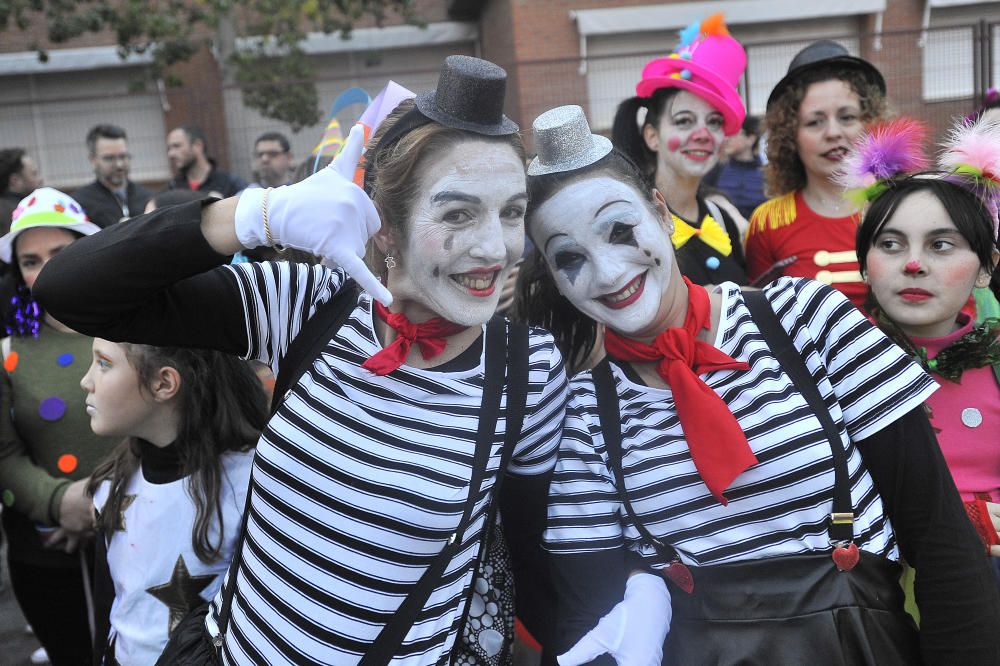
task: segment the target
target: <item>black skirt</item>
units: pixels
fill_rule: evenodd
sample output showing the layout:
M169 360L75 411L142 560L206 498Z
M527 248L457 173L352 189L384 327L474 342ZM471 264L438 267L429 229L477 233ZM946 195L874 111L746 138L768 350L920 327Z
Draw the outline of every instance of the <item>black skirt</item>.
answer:
M862 551L860 561L850 572L839 571L828 553L786 557L691 568L695 583L694 594L688 594L671 585L673 613L671 628L664 650L664 664L669 666L734 665L876 666L921 665L917 628L903 608L903 592L899 584L900 565Z

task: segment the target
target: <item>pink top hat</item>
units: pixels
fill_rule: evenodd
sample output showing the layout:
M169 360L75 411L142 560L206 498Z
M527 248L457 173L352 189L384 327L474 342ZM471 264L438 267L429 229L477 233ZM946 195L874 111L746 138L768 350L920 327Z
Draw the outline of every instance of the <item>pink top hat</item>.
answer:
M726 135L732 135L738 132L746 115L746 110L737 87L746 67L747 60L745 50L739 42L730 36L721 14L715 14L701 22L692 24L681 33L681 43L677 50L666 57L654 59L644 67L641 80L636 88L637 96L651 97L656 90L664 88L679 88L687 90L711 103L724 117L724 130Z

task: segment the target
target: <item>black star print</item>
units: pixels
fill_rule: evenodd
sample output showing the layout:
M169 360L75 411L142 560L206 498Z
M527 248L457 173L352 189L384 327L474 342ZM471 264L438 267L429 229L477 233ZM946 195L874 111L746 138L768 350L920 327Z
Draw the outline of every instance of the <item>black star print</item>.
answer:
M200 593L215 579L216 575L191 576L182 555L179 555L168 583L148 588L146 591L169 608L168 633L172 633L175 628L191 609L203 603Z
M123 496L118 515L119 520L118 521L119 526L116 531L126 532L126 527L125 512L132 504L137 499L137 495L129 495L127 494Z

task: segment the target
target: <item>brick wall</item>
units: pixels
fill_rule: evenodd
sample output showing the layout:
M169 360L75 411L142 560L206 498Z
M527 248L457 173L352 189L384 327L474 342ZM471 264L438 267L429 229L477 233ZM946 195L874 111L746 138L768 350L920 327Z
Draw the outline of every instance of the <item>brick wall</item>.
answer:
M172 67L170 72L183 81L183 86L167 89L167 99L171 109L164 114L165 127L167 132L182 124L189 123L199 126L205 133L208 140L208 153L223 170L230 170L228 139L223 101L221 73L214 57L207 48L203 48L190 60Z
M956 119L972 111L973 101L969 99L959 99L927 102L923 101L924 51L920 44L924 0L888 0L887 9L883 17L883 33L880 50L875 49L874 33L876 25L875 16L865 17L861 29L866 35L862 42L862 55L876 65L886 78L889 101L893 112L918 118L930 124L936 136L940 138ZM929 54L946 62L956 54L939 52Z
M533 120L541 113L556 106L569 103L579 103L586 109L587 90L585 77L579 73L579 33L569 14L570 10L593 9L611 6L625 6L649 4L649 0L501 0L511 6L514 33L513 50L517 63L515 67L518 84L516 112L523 127L529 130ZM484 36L494 27L484 23L482 30ZM530 151L532 143L530 132L526 132L526 141Z
M517 63L515 37L517 31L514 25L513 5L515 0L492 0L487 2L480 19L480 48L481 56L503 67L508 73L508 78L505 113L524 129L530 126L531 118L526 118L521 112L520 101L524 91Z

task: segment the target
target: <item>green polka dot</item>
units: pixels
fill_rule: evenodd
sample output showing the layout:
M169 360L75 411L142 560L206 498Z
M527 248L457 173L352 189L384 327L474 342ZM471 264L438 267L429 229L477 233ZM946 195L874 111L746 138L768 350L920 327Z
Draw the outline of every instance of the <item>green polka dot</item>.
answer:
M9 489L5 489L2 494L2 501L5 506L10 507L13 505L15 500L13 492Z

